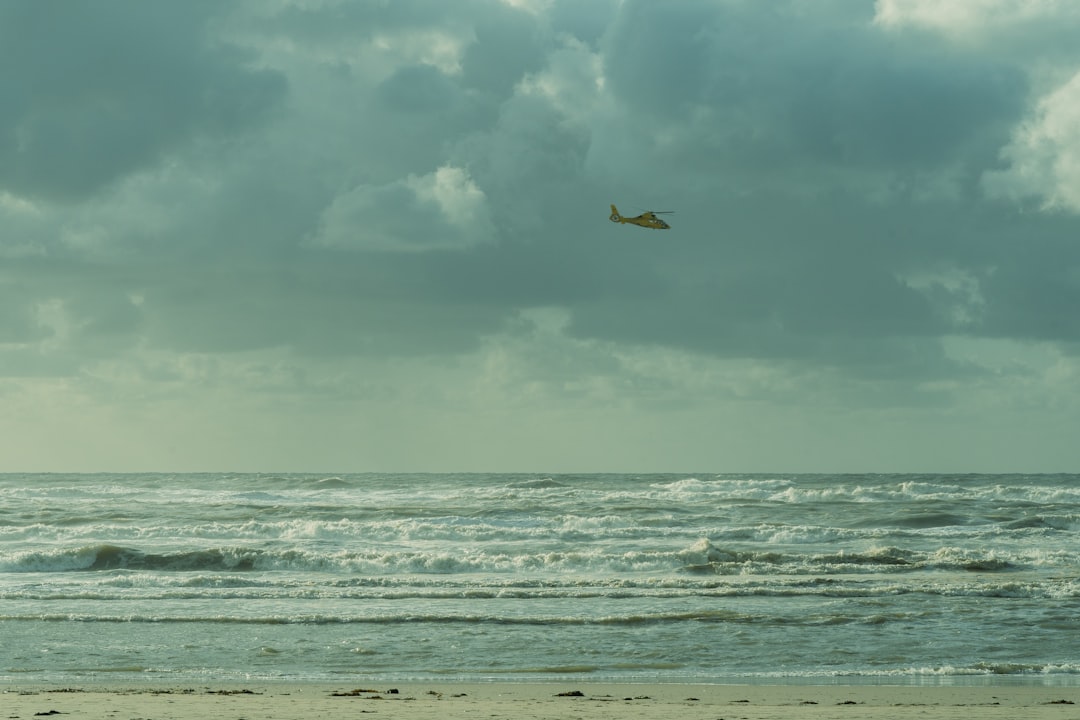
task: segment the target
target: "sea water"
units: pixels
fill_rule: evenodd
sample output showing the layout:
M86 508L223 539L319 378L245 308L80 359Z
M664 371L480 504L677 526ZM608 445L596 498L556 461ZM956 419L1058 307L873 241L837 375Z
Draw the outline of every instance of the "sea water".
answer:
M0 682L150 679L205 682L286 679L303 681L580 679L702 682L1026 682L1080 685L1080 475L508 475L504 474L356 475L72 475L0 474Z

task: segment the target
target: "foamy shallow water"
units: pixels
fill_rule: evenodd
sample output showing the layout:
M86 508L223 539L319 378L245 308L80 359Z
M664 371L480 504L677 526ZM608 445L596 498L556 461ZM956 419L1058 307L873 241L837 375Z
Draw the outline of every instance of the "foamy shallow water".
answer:
M442 678L481 679L571 678L669 680L958 681L986 678L1067 685L1080 678L1079 476L929 475L585 475L0 475L0 677L26 680L88 677L226 679Z

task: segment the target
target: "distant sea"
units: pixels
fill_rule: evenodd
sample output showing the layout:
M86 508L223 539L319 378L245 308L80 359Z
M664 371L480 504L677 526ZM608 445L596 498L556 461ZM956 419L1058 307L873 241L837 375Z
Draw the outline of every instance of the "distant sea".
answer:
M703 682L1080 684L1080 475L766 475L762 474L560 475L528 474L320 475L286 474L0 474L0 683L150 680L188 682L283 680L361 683L386 680L580 680Z

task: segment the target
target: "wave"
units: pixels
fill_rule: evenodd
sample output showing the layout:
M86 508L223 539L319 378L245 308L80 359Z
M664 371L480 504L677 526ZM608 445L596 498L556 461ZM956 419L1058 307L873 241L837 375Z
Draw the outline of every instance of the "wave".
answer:
M180 600L355 601L592 600L646 602L699 599L770 598L887 599L905 595L923 595L956 598L996 598L1064 601L1080 599L1080 580L1073 578L1026 578L1014 581L1007 576L980 575L968 582L959 582L951 575L938 579L921 573L910 577L889 576L844 578L779 576L748 580L744 578L719 579L678 576L634 580L623 578L485 578L481 584L475 577L342 577L313 582L308 577L274 573L270 575L230 574L162 575L127 571L122 574L109 574L88 583L68 583L57 587L36 583L0 589L0 600L20 602L53 601L171 601Z
M249 571L255 569L260 558L267 554L262 551L242 548L201 550L171 553L145 553L136 549L109 544L94 544L76 548L47 551L32 551L17 553L10 557L0 560L0 572L55 572L125 570L186 571Z
M878 614L866 616L807 613L777 617L769 614L716 609L582 615L490 613L463 611L426 612L411 609L399 612L373 610L368 613L292 613L276 615L180 615L131 613L120 615L81 613L50 613L0 614L0 622L111 623L240 625L301 625L360 624L364 625L431 624L555 626L645 626L686 623L745 625L820 626L851 624L881 625L890 622L910 622L917 618L909 613Z
M1080 663L980 663L968 665L929 665L882 669L868 668L857 668L826 670L790 670L755 672L731 673L730 677L784 683L798 683L807 680L818 680L841 681L845 683L879 683L883 681L890 683L927 685L936 682L950 684L960 681L991 681L994 677L1009 676L1019 679L1037 677L1047 680L1057 677L1071 685L1075 676L1080 675Z
M533 479L511 482L507 486L514 489L534 490L561 489L572 487L568 484L549 477L549 478Z
M0 542L108 542L124 546L130 538L229 538L266 540L309 537L346 542L352 540L479 542L541 539L585 541L690 533L750 542L812 544L858 541L911 537L956 537L980 543L996 532L1023 539L1062 536L1080 529L1080 489L1064 477L1019 478L1016 486L1003 483L995 476L866 476L714 477L550 476L191 476L163 477L80 476L63 482L11 487L0 474L0 500L11 509L0 522ZM820 521L819 527L804 524L810 516Z
M1048 562L1059 561L1067 565L1071 557L1066 553L1049 554L1038 551L1028 551L1023 554L1009 556L994 550L975 550L947 547L927 552L888 546L861 551L814 554L783 552L730 550L714 546L704 538L681 554L685 561L684 571L695 573L737 574L754 573L806 574L810 573L841 574L868 572L887 573L922 570L985 572L1003 572L1024 569Z
M730 580L762 579L775 591L775 579L882 575L893 576L947 573L1009 574L1026 571L1075 567L1076 553L1029 548L1009 555L995 548L977 549L949 546L921 549L892 546L871 547L858 552L805 553L786 548L745 549L722 546L703 538L691 546L649 549L611 544L599 548L547 549L516 546L477 548L399 548L389 545L364 549L341 549L336 543L297 545L291 542L185 548L160 553L130 545L98 543L0 555L0 573L99 573L120 586L130 586L154 575L153 583L171 582L156 577L175 575L187 584L193 574L201 584L225 587L238 583L237 576L264 573L286 573L307 582L306 575L319 574L319 585L363 578L386 584L399 581L414 587L423 576L434 576L437 586L459 577L477 587L498 587L500 592L517 583L559 588L568 585L630 587L641 577L677 583L679 576L698 586L707 586L711 578Z
M1070 567L1076 556L1069 552L1026 548L1012 553L991 548L980 550L947 546L926 550L889 546L873 547L865 550L816 553L787 548L744 549L719 546L704 538L687 547L641 548L611 544L597 548L571 543L550 549L523 547L513 544L475 548L400 549L391 544L360 550L341 549L336 543L287 544L231 545L154 552L131 546L103 543L0 554L0 572L37 572L46 573L136 571L167 573L238 573L284 571L325 574L391 576L484 574L547 577L553 574L581 573L590 578L646 573L732 576L890 574L923 571L954 571L1001 573L1037 568Z
M734 500L763 500L784 504L832 503L846 501L863 503L876 502L924 503L935 501L951 503L969 503L990 500L1010 503L1053 504L1080 504L1080 489L1073 476L1033 475L1010 476L990 475L849 475L833 476L811 475L786 476L718 476L710 479L686 478L657 483L653 487L677 496Z

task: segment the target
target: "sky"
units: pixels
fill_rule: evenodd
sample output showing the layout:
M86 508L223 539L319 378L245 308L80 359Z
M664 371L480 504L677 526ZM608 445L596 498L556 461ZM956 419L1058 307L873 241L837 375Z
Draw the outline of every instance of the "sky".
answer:
M68 0L4 0L0 10L0 472L1067 472L1080 466L1080 2L1063 0L410 0ZM667 209L671 230L659 231L608 222L612 203L625 215Z

